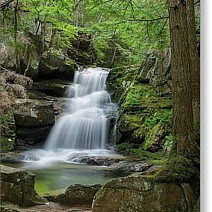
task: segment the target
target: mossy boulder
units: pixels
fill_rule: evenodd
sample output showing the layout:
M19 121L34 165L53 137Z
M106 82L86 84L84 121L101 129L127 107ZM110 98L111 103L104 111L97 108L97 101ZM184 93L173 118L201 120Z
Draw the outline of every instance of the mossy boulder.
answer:
M93 201L92 208L93 212L119 212L125 211L132 212L136 211L143 212L149 211L158 212L164 211L165 212L183 212L190 211L193 206L194 195L191 187L187 184L163 183L158 183L154 182L152 178L144 177L138 174L135 174L128 177L123 178L119 178L111 181L101 188L96 194Z
M137 135L136 136L135 131L139 129L141 125L140 117L135 115L124 115L120 117L118 124L118 134L117 138L118 138L117 142L118 144L127 142L128 143L133 144L137 144L141 145L145 138L145 135L141 133L139 134L141 135Z

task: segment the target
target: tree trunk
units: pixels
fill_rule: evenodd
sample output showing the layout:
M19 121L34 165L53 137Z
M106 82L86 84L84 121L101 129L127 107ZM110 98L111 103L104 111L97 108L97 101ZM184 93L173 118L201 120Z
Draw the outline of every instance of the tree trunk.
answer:
M191 68L191 73L192 79L191 77L192 83L191 81L192 89L192 98L193 114L194 128L195 138L198 144L199 144L200 136L200 59L198 53L197 43L196 34L195 17L194 4L193 0L188 0L187 13L187 17L189 21L188 28L188 35L189 53Z
M195 35L196 37L195 29L194 12L194 4L193 0L168 0L169 7L170 27L171 44L172 54L172 74L173 79L172 83L173 103L173 133L177 138L177 154L192 159L198 157L199 151L196 142L195 128L197 127L196 120L194 124L194 119L198 119L196 114L198 113L199 89L199 60L197 52Z

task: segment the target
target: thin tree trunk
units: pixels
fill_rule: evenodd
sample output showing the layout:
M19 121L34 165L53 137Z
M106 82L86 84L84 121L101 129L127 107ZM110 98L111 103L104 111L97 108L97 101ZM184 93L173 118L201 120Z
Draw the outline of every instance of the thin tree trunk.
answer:
M17 40L18 24L17 14L18 12L18 0L16 0L16 4L14 10L14 35L15 51L16 65L16 69L19 73L20 69L20 63L17 47Z

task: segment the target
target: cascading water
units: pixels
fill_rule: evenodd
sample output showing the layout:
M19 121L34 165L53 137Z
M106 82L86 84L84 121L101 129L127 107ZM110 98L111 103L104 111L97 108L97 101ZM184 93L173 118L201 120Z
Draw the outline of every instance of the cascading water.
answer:
M60 117L56 122L47 139L44 149L32 152L28 152L26 155L26 160L31 161L33 157L39 164L43 165L47 163L51 163L55 161L76 162L80 161L80 158L97 156L112 156L115 154L111 151L106 149L109 135L110 123L110 119L115 119L117 115L117 105L111 102L110 94L106 90L106 80L110 70L101 68L87 68L76 71L73 83L69 85L65 92L65 96L67 97L67 104L63 112Z
M52 150L56 148L73 149L105 149L108 138L109 122L107 115L117 107L112 103L111 104L110 94L105 90L106 86L106 81L109 71L110 70L98 68L88 68L81 71L77 71L75 75L73 84L68 87L66 94L70 99L66 107L64 112L55 125L52 130L47 140L46 145L46 149Z

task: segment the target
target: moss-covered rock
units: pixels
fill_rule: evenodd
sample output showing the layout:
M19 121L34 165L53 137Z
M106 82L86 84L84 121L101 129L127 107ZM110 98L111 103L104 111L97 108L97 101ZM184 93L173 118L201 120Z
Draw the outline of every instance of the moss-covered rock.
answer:
M142 149L150 151L155 152L163 148L163 145L165 141L165 136L169 134L171 130L172 109L172 102L171 98L167 97L161 97L158 93L152 86L145 84L135 83L127 89L125 97L123 102L121 105L121 111L120 118L118 124L118 143L129 143L138 144Z
M155 152L162 149L167 149L163 146L166 141L166 146L169 145L168 149L170 149L171 142L167 143L165 137L171 132L172 106L171 89L170 54L170 50L168 49L164 51L156 51L148 52L140 67L136 66L121 66L113 68L108 78L109 89L115 91L113 94L114 100L120 104L120 117L117 126L117 144L127 143L132 144L132 148L136 146L143 150L151 151ZM164 151L167 153L170 151ZM132 152L131 150L127 152Z
M167 132L164 128L164 126L160 123L158 123L147 133L145 141L142 147L145 150L152 151L150 152L155 152L162 148L163 143L163 139L164 139L167 133Z

